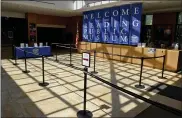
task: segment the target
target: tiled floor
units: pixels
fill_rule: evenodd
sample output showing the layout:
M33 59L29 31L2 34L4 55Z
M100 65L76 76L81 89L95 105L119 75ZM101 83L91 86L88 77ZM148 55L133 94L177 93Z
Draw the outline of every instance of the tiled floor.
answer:
M83 72L75 69L47 59L45 59L45 81L50 84L46 87L41 87L37 84L42 81L42 62L40 57L36 59L28 59L27 67L30 73L26 74L21 72L24 70L24 60L18 60L19 65L13 66L14 60L2 60L2 67L1 71L2 77L2 116L7 117L15 117L19 116L26 117L75 117L78 111L83 109L83 90L84 84ZM156 76L161 76L161 70L144 67L143 72L142 83L145 87L145 89L139 89L134 86L139 83L140 66L137 65L106 60L107 59L96 58L96 71L98 71L97 75L103 79L127 90L143 97L171 107L178 111L182 110L182 93L181 95L182 79L181 74L165 71L164 75L168 79L160 79ZM111 87L92 77L88 76L87 83L87 110L92 111L94 117L137 117L135 118L144 117L155 117L155 112L161 115L160 116L168 114L173 117L178 117L176 115L148 103ZM72 63L75 67L84 68L81 64L81 54L74 54L72 57ZM58 55L59 62L65 63L69 64L69 54ZM91 66L88 72L93 71L93 58L91 58ZM49 57L49 59L55 60L55 57Z

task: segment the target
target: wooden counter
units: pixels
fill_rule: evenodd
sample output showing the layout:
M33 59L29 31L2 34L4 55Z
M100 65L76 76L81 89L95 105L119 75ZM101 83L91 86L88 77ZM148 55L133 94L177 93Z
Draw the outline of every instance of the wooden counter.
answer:
M154 62L154 68L162 69L163 65L163 58L156 58ZM156 56L157 57L163 55L167 54L166 53L166 49L156 49L155 57Z
M113 54L117 54L115 55L113 55L113 60L117 60L120 61L121 60L120 56L115 56L117 55L121 55L121 46L117 45L113 45Z
M182 54L182 51L174 50L166 50L166 56L165 69L168 70L176 71L180 69L182 69L181 67L182 65L181 66L182 56L181 58Z
M78 43L80 44L79 48L89 50L96 50L96 52L102 52L109 53L112 55L107 54L97 53L96 56L104 58L111 59L124 62L136 64L141 64L141 59L131 58L124 57L113 55L114 54L129 56L136 57L156 57L166 55L165 68L165 70L173 71L175 72L181 69L182 69L182 51L180 50L174 50L160 49L156 49L155 53L150 53L149 50L150 48L135 47L131 46L121 45L105 44L97 43L82 42ZM162 69L163 63L163 57L159 58L147 59L144 60L144 66L152 67L153 68Z

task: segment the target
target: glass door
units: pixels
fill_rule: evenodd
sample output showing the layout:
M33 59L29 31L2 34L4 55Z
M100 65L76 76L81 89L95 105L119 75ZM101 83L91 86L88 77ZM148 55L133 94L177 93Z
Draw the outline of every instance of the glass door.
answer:
M177 25L176 34L176 40L179 44L181 50L182 48L182 24L178 24L180 25Z

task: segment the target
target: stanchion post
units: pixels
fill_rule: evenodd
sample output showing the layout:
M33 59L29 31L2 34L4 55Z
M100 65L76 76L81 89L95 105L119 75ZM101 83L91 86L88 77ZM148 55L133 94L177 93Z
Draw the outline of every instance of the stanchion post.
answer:
M45 81L44 68L44 56L42 56L42 72L43 82L38 84L40 85L38 86L46 86L50 84L46 82Z
M84 73L84 114L86 114L86 95L87 81L87 73ZM85 66L84 71L88 72L88 68L86 67Z
M72 54L71 43L70 44L70 52L69 50L70 54L70 66L74 65L72 63Z
M25 73L29 73L31 71L27 70L27 64L26 59L27 57L25 49L24 52L24 56L25 66L25 70L21 72Z
M162 79L163 77L164 71L165 59L165 54L163 58L163 62L162 75Z
M18 65L17 61L16 50L16 46L12 45L14 46L14 50L13 54L14 54L15 63L12 65Z
M57 58L57 53L58 49L56 44L56 60L54 61L58 61Z
M141 85L141 81L143 68L143 64L144 58L142 56L141 61L141 65L140 76L139 85L135 85L135 87L141 89L145 88L145 86L143 85Z
M96 74L99 73L95 71L96 58L96 51L94 49L94 71L93 71L90 73Z
M163 58L163 64L162 71L162 76L160 78L160 76L157 78L163 79L167 79L167 78L163 76L164 75L164 71L165 65L166 55L164 55Z
M88 69L86 66L84 69L84 103L83 110L78 111L77 113L77 117L80 118L92 118L93 115L92 114L90 111L86 110L86 94L87 90L86 92L87 86L87 75Z

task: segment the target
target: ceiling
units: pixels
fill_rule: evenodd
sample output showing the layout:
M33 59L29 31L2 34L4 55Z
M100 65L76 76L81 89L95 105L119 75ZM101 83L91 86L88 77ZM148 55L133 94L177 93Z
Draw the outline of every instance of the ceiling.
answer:
M119 2L115 2L108 4L97 6L89 8L81 9L76 11L87 11L97 9L103 8L107 7L118 6L125 4L129 4L133 3L142 2L143 4L143 13L150 13L157 12L178 11L182 11L182 0L120 0Z
M18 12L23 13L33 13L49 15L60 16L68 17L73 16L82 15L82 12L85 11L96 9L100 9L106 7L118 6L124 4L136 3L138 1L134 0L132 1L130 0L122 0L118 2L115 2L103 5L92 7L88 7L77 10L63 10L52 8L45 8L40 6L40 7L29 5L16 4L14 3L2 1L1 3L1 7L2 11ZM170 0L172 1L166 0L155 1L151 0L142 0L143 4L143 13L150 13L159 12L176 11L182 11L182 0Z
M1 2L1 10L4 11L14 12L27 13L34 13L47 15L60 16L68 17L76 15L80 15L80 13L76 11L74 12L71 10L64 10L49 8L35 6L29 5L21 4L6 2L2 1L4 2Z

